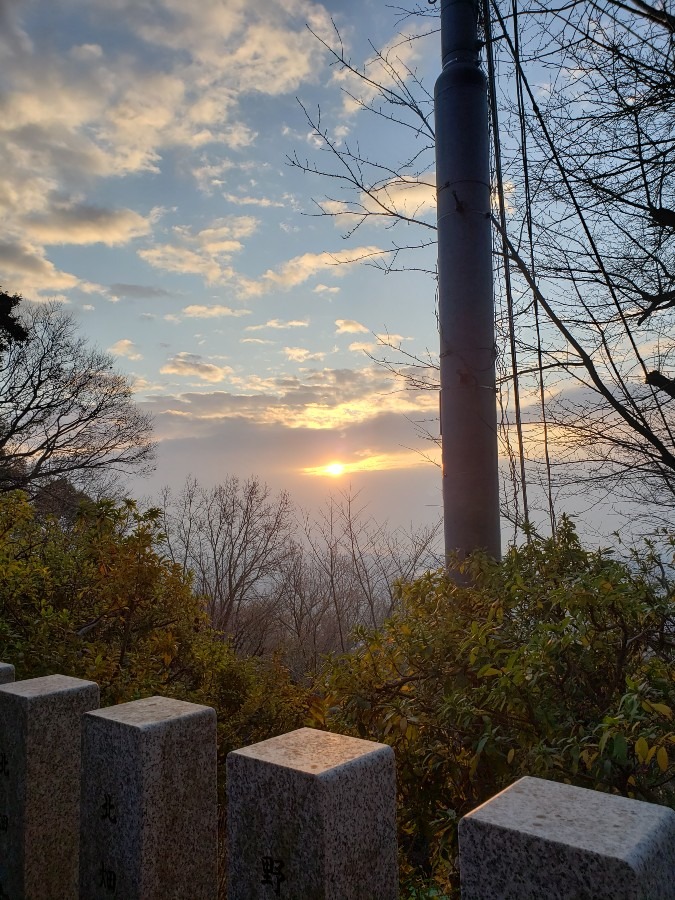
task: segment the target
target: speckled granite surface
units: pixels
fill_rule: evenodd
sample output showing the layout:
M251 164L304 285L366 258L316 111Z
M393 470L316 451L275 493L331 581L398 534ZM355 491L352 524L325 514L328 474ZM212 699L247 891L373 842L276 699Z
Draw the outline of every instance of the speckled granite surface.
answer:
M80 900L108 900L113 897L123 900L217 900L217 795L216 714L212 708L161 697L152 697L99 710L84 717L82 735L82 818Z
M0 685L15 682L15 667L9 664L0 662Z
M669 900L675 900L675 812L665 807L535 778L525 777L463 818L459 825L460 865L462 900Z
M4 896L12 900L75 900L78 896L78 865L80 786L80 734L82 714L99 706L99 688L93 682L57 675L0 685L0 883Z
M395 900L398 896L394 754L389 746L305 728L229 753L227 763L229 859L228 900L271 900L277 896L289 900Z

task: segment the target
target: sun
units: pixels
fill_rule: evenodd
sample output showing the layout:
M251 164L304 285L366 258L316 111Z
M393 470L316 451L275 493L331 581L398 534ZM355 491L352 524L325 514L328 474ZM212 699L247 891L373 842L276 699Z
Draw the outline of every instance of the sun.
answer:
M343 464L336 462L326 465L325 470L326 474L337 477L343 474L345 470L345 466Z

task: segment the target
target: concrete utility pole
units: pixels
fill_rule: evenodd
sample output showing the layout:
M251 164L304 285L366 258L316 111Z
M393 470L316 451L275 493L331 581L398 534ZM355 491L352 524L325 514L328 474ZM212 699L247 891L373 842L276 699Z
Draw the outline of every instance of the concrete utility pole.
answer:
M442 72L435 85L439 300L442 461L445 554L457 550L463 555L481 547L497 559L501 555L500 536L493 293L487 81L479 66L480 44L477 37L478 0L441 0Z

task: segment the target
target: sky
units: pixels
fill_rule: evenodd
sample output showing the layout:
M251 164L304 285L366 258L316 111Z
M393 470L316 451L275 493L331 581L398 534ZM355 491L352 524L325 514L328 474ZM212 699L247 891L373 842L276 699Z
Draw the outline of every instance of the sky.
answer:
M165 483L177 487L191 474L210 485L230 475L257 476L275 489L287 489L300 505L317 507L330 492L356 491L375 517L397 526L429 524L440 516L440 474L413 423L435 418L438 400L435 392L415 393L370 358L382 336L415 355L436 351L435 284L428 276L414 272L385 276L368 262L405 235L368 222L347 242L342 221L317 216L314 200L336 188L287 165L287 156L321 157L300 103L313 113L320 104L322 119L338 146L357 141L375 152L388 141L415 141L359 111L344 89L354 89L311 31L333 44L338 29L349 56L360 65L372 58L372 46L393 46L398 29L394 11L378 0L198 0L0 0L0 285L38 303L55 299L73 314L86 338L115 357L117 367L133 381L137 402L154 415L158 468L150 479L130 485L137 495L153 496ZM393 51L393 58L432 82L439 68L437 34ZM416 212L434 218L432 194L416 197Z

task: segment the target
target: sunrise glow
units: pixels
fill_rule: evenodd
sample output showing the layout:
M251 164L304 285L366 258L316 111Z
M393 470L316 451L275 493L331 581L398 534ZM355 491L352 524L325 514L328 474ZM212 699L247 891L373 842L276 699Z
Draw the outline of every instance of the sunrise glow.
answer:
M318 477L336 477L361 473L367 473L417 468L421 466L429 466L430 462L440 466L440 455L438 451L424 455L414 451L403 451L387 454L370 454L366 451L356 459L345 463L334 462L318 466L306 467L300 470L303 474Z
M335 462L325 466L325 473L333 477L338 477L343 474L345 470L345 467L342 463Z

